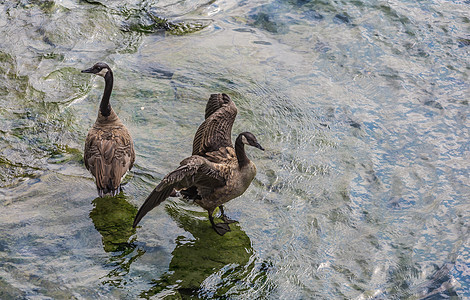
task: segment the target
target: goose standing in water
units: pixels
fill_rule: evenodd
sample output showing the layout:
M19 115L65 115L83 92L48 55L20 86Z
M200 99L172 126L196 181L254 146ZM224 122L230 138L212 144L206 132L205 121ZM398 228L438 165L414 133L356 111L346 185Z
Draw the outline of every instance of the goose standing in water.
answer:
M237 137L234 149L231 139L231 131L237 112L237 107L227 94L213 94L208 101L205 112L205 120L199 127L194 138L192 155L182 161L177 169L167 174L147 198L136 215L133 226L135 227L145 215L177 190L181 190L181 194L190 199L208 211L210 221L214 229L218 234L223 235L230 230L229 223L236 222L229 219L224 213L223 204L243 194L256 175L256 168L246 155L244 145L249 145L264 150L252 133L244 132ZM213 213L216 207L220 207L222 223L214 223Z
M98 116L93 126L89 131L85 143L84 158L85 166L96 179L96 184L99 196L109 195L114 196L120 192L121 188L121 180L127 171L131 169L135 160L135 153L132 139L127 129L112 108L109 102L113 86L113 74L111 69L106 63L97 63L93 67L80 71L83 73L91 73L105 78L105 86L99 109Z

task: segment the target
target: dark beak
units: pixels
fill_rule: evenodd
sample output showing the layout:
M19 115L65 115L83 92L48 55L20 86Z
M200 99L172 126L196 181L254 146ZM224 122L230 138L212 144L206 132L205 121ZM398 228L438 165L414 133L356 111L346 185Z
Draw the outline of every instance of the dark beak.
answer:
M81 73L93 73L93 68L89 68L89 69L82 70Z
M263 151L265 150L258 142L257 144L256 142L255 147Z

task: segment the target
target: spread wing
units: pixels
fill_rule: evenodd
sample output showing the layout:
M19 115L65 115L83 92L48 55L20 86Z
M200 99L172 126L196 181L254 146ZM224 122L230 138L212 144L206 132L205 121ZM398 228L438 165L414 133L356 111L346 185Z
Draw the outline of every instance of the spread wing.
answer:
M209 99L206 105L205 114L205 119L206 119L225 104L227 104L232 101L231 100L229 96L225 94L211 94Z
M199 127L195 135L193 143L193 150L192 155L199 155L204 156L208 152L216 151L221 147L233 147L231 136L232 127L237 114L237 109L235 104L227 94L212 94L206 106L205 116L205 120Z
M131 169L135 160L135 153L132 139L126 128L122 126L106 130L93 127L89 132L85 144L84 159L86 167L96 179L96 183L100 196L109 193L115 194L119 193L121 180L127 171Z
M167 198L174 189L181 189L193 186L197 186L198 190L212 191L216 187L221 186L225 184L225 179L223 175L223 170L219 168L213 163L209 161L205 158L200 156L192 156L180 162L180 167L166 175L162 180L146 199L140 208L134 220L133 226L136 227L142 218L151 210L157 206Z

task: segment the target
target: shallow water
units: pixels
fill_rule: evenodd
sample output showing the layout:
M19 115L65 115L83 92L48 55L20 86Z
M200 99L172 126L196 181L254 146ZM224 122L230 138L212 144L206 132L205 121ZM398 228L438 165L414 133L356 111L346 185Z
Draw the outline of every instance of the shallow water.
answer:
M137 298L326 299L433 299L470 297L469 195L469 129L470 19L467 1L81 1L9 1L0 3L0 228L0 299L133 299ZM251 130L267 151L247 150L259 173L245 194L225 205L228 216L239 221L224 238L214 234L202 209L174 197L148 214L135 231L130 226L137 209L161 178L191 153L193 135L201 121L209 94L222 91L230 95L239 109L232 135ZM135 166L126 179L125 192L114 198L99 199L82 159L85 134L93 124L104 85L102 79L78 72L101 60L112 66L116 82L110 103L133 135L137 157Z

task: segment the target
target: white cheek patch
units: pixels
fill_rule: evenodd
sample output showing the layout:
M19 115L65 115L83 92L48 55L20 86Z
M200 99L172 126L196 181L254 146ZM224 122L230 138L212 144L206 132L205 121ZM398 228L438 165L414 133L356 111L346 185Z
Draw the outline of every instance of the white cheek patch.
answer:
M103 77L105 77L105 76L109 70L106 68L104 68L99 72L95 74Z
M245 144L249 145L249 143L244 135L243 134L242 139L243 144Z

